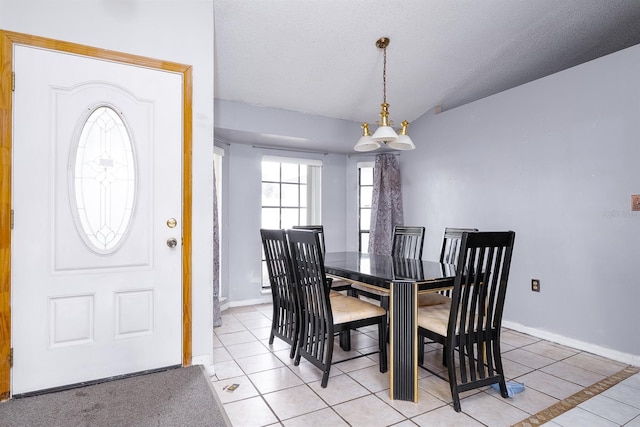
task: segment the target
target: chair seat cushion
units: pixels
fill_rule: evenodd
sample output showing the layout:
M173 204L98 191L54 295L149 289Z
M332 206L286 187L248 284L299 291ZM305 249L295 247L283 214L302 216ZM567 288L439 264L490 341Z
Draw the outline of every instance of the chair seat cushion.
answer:
M331 305L334 324L340 324L365 319L380 316L386 316L386 310L378 306L361 300L357 298L341 294L331 297Z
M452 302L450 298L436 292L431 292L418 295L418 306L429 306L443 304Z
M358 283L352 283L351 286L354 289L366 292L370 294L377 295L383 297L389 297L391 293L387 290L368 286Z
M446 336L447 332L449 317L451 306L451 301L448 297L448 301L441 304L425 306L419 306L417 311L418 321L418 326L425 329L432 331L442 336Z
M449 317L451 306L451 299L447 298L449 300L444 303L436 305L418 307L418 327L426 329L436 333L442 336L446 336L448 327ZM477 314L475 315L473 324L477 324L478 320ZM459 325L456 326L456 334L459 334ZM471 315L467 312L467 316Z

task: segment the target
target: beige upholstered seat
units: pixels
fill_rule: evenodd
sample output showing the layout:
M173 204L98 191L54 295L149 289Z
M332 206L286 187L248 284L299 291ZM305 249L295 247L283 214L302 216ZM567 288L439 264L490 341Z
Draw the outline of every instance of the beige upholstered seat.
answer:
M418 327L429 330L439 335L446 336L451 308L451 299L452 298L441 296L447 300L440 304L418 307L417 317L418 319ZM477 324L478 315L474 315L474 324ZM466 316L469 317L471 313L467 313ZM458 332L458 327L455 332Z
M451 308L451 298L449 298L435 293L432 295L438 295L446 300L439 304L435 304L427 306L422 306L418 307L417 315L419 327L430 330L442 336L446 336L449 319L449 315Z
M353 297L343 295L338 292L338 296L333 296L331 299L331 306L334 325L361 320L377 316L385 316L387 311L380 307Z
M450 297L441 294L437 292L430 292L426 293L418 294L418 306L430 306L443 304L450 303Z

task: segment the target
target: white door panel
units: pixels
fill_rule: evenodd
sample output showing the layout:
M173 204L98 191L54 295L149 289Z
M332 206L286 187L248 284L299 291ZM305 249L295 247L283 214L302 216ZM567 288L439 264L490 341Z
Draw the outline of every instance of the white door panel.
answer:
M14 352L11 392L18 394L139 371L180 364L182 359L182 254L181 250L182 76L178 74L17 45L14 52L16 81L14 96L13 171L13 206L15 217L12 240L12 345ZM125 162L115 159L113 122L106 121L100 142L100 156L76 155L86 119L101 105L115 111L131 140L132 153ZM85 211L93 211L97 223L105 225L95 235L101 238L115 230L125 230L114 247L93 246L80 219ZM90 173L81 181L75 167L78 157L87 161L80 164ZM177 226L173 229L166 224L169 218L176 218ZM132 201L131 209L123 211L124 199ZM179 242L173 249L166 244L171 237ZM79 212L78 199L85 202Z

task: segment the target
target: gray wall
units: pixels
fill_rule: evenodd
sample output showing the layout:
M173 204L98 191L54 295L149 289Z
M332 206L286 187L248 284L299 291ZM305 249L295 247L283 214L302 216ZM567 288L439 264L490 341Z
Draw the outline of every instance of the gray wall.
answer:
M324 155L257 149L249 145L233 144L229 146L229 201L224 210L228 210L228 227L222 231L229 236L229 246L223 261L228 273L228 294L230 305L244 304L261 300L271 301L271 296L261 294L261 244L259 232L261 225L261 161L263 155L316 159L323 161L322 174L322 220L325 230L325 238L328 251L344 251L345 210L345 155Z
M227 194L222 214L223 218L222 231L225 237L222 249L222 293L228 300L230 306L271 301L271 295L261 292L261 244L259 231L261 227L261 160L264 155L322 160L322 222L325 229L327 251L345 251L347 199L346 155L274 150L254 147L245 133L242 144L229 138L221 140L216 136L217 143L225 150L225 164L228 168L228 177L222 188L223 194ZM234 102L216 100L216 127L255 134L255 140L258 145L261 134L293 136L300 138L344 138L345 121L307 115L289 111L251 106Z
M640 339L634 329L640 322L638 279L634 278L634 261L639 259L640 249L635 238L640 232L640 212L630 212L630 195L640 193L640 170L636 165L640 155L640 45L441 114L428 113L410 125L417 150L400 154L406 224L426 225L425 259L437 259L443 231L446 226L475 227L484 230L515 229L516 243L505 316L505 325L531 334L640 366ZM300 153L264 152L250 146L231 143L229 165L228 233L230 240L227 256L231 302L241 303L259 298L259 160L262 154L305 156ZM356 162L373 160L374 155L349 154L324 156L325 167L334 170L330 183L324 177L323 221L330 232L328 239L329 250L357 250L357 237L351 230L357 229ZM294 126L291 135L305 138L303 128L316 128L319 135L328 128L351 146L355 140L350 129L359 125L340 121L327 125L330 119L216 100L216 127L288 135L288 125L304 118L304 127ZM541 293L531 292L531 278L541 279ZM333 230L343 230L342 244L334 234Z
M409 156L401 155L405 223L424 224L427 228L425 258L437 258L444 226L475 227L484 230L511 229L517 232L504 320L511 325L542 336L589 349L640 365L640 308L640 284L635 263L640 259L640 212L631 212L630 194L640 194L640 45L628 49L496 95L437 115L426 115L412 124L411 134L418 148ZM541 279L541 293L531 292L531 278Z
M200 0L176 0L157 2L134 2L91 0L78 1L70 0L0 0L0 29L19 32L191 65L193 69L193 246L192 270L193 276L192 336L193 354L198 362L209 363L213 349L212 292L212 228L213 202L211 189L213 182L213 51L214 47L213 16L213 2Z

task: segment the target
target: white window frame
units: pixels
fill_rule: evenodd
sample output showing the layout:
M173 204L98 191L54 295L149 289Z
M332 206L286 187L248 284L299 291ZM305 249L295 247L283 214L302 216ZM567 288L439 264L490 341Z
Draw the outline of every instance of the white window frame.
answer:
M362 211L360 193L361 195L361 181L360 183L361 169L364 168L371 168L373 169L375 165L375 161L369 161L365 162L357 162L357 195L356 195L358 203L357 204L357 218L358 228L357 226L358 233L357 237L358 241L358 247L361 252L367 252L369 248L362 248L362 240L363 230L359 227L361 227L361 215ZM369 234L369 229L365 231Z
M221 249L223 240L222 235L222 189L223 184L222 179L223 158L225 154L225 150L217 146L214 146L214 154L213 158L214 164L214 178L216 189L216 200L218 224L218 236L220 248L218 252L220 257L219 261L218 282L219 287L218 292L219 298L222 299L222 268L223 264L222 259L223 253Z
M321 224L322 200L322 169L323 163L321 160L298 158L280 156L264 155L261 160L271 162L295 164L309 166L315 166L309 175L307 184L309 191L307 202L307 225Z
M307 178L307 186L306 221L302 220L300 225L311 225L322 224L321 211L322 213L322 170L323 162L320 160L268 155L263 155L261 163L266 162L271 162L285 164L294 164L306 166L313 166L309 171ZM265 278L266 271L264 257L262 260L262 287L263 291L267 290L270 286L269 282Z

